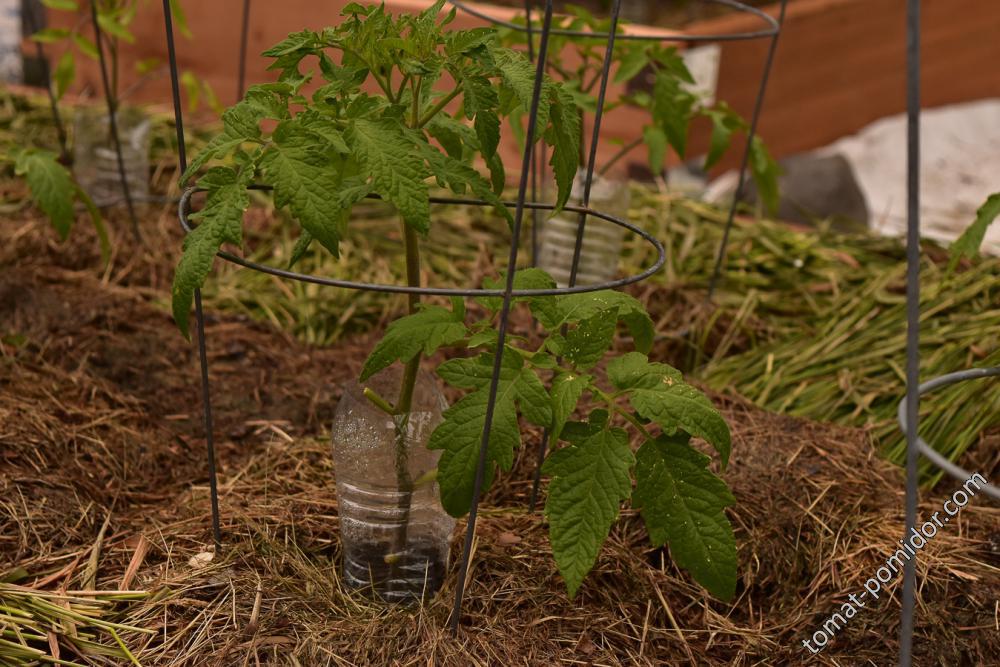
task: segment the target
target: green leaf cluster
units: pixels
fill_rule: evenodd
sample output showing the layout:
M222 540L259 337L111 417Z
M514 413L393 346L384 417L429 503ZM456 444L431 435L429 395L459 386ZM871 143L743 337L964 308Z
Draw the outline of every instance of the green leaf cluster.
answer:
M110 246L107 232L100 212L88 196L73 179L68 169L60 163L57 155L51 151L35 148L11 148L0 160L12 163L16 175L24 178L28 186L33 202L48 218L62 241L67 239L76 220L75 204L79 202L84 206L96 230L101 248L102 257L106 262L110 255Z
M749 123L722 101L708 105L692 91L693 77L676 48L648 42L617 40L613 54L614 84L627 84L641 76L650 84L650 92L637 90L605 103L605 113L623 107L644 110L650 121L642 128L641 139L625 147L600 170L605 171L640 143L646 146L651 172L658 174L663 171L668 151L672 150L682 160L687 160L688 140L691 124L700 118L711 122L710 146L702 167L707 170L716 165L731 148L735 137L749 131ZM596 111L596 97L606 50L606 40L551 35L547 68L564 83L567 95L573 98L580 109ZM774 212L778 204L777 178L780 170L761 140L752 141L749 166L766 210ZM611 20L597 17L582 7L569 6L567 15L554 18L554 27L565 30L608 34ZM525 46L527 38L526 30L509 28L500 31L502 43L512 46ZM514 21L520 25L527 24L522 15ZM578 155L583 156L587 151L579 150Z
M685 382L678 370L648 358L654 335L653 323L640 302L626 294L609 290L591 293L544 297L516 297L515 304L527 308L545 331L538 344L530 347L522 336L510 335L501 357L484 474L484 489L488 489L498 473L510 470L521 442L520 420L548 429L551 450L542 470L550 478L545 509L554 557L572 597L596 562L602 545L626 500L642 513L654 546L668 544L675 559L715 596L730 598L736 585L736 544L725 510L734 500L724 482L708 469L709 458L690 444L691 437L701 438L718 452L723 469L728 462L732 443L728 425L705 394ZM469 512L497 352L496 320L501 303L498 297L480 298L486 317L472 322L457 302L451 310L432 305L393 323L365 363L362 380L397 361L404 363L442 348L475 349L474 356L453 358L437 367L437 374L447 383L467 393L444 413L444 419L430 437L429 448L442 450L437 477L445 510L457 517ZM525 269L514 274L515 290L551 289L556 282L539 269ZM620 332L627 333L635 350L611 358L599 371ZM483 285L492 289L504 282L502 276ZM590 412L585 421L575 416L582 410Z
M348 4L339 25L319 31L297 31L265 52L278 81L250 87L243 100L223 113L223 129L192 162L181 180L187 182L208 164L224 165L240 174L239 183L261 182L273 187L276 206L287 211L303 230L294 255L300 256L314 240L336 256L354 203L375 195L394 206L407 227L424 235L431 231L430 190L434 185L490 203L499 215L512 220L500 197L506 176L498 152L502 119L529 107L533 91L534 67L522 54L499 46L493 29L447 30L456 13L441 14L445 3L441 0L420 14L391 16L382 5ZM539 133L552 143L560 206L569 198L580 131L578 112L564 87L546 78L541 91ZM175 276L174 317L184 330L194 288L200 286L211 268L212 258L199 244L186 252ZM197 184L211 199L220 182L202 177ZM243 198L225 197L227 219L236 215ZM204 238L220 242L229 239L210 233Z

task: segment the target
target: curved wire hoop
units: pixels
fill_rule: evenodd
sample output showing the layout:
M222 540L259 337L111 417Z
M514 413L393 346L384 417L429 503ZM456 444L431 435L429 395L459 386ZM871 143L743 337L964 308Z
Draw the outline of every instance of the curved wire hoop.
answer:
M431 296L451 296L468 298L505 296L505 289L448 288L444 287L419 287L369 283L329 278L282 269L252 261L226 251L218 251L217 256L224 260L243 267L282 278L326 286L352 290L399 294L413 294ZM650 234L631 223L611 215L581 206L567 205L564 210L586 216L592 216L623 228L637 235L653 247L657 254L657 260L639 274L605 282L569 287L545 289L514 289L510 292L512 297L539 297L586 293L622 287L642 281L659 271L665 263L666 257L664 245ZM181 226L186 234L196 229L189 222L192 195L199 191L199 187L188 187L180 198L178 215ZM448 197L429 197L429 203L442 205L491 206L488 202L479 199ZM520 205L527 210L554 210L554 204L505 201L504 206L515 209ZM272 186L256 185L250 189L270 191ZM367 198L379 200L376 195Z
M780 22L759 9L735 0L700 0L705 3L720 5L759 18L765 27L757 30L735 33L722 33L698 35L670 32L631 34L625 32L617 34L617 40L660 42L691 43L743 41L775 36L780 30ZM466 14L487 21L496 26L531 34L537 27L516 23L498 18L484 11L459 0L447 0L450 4ZM607 41L612 33L581 31L555 28L550 30L550 35L591 39L598 41Z
M925 382L920 385L917 392L918 397L943 387L969 380L1000 377L1000 366L989 368L977 368L950 373ZM919 452L936 466L955 479L964 482L971 478L973 474L947 459L921 438L917 435L917 445ZM907 402L907 396L900 403L897 413L898 421L904 435L908 435ZM996 500L1000 500L1000 488L993 484L987 484L981 488L985 493Z

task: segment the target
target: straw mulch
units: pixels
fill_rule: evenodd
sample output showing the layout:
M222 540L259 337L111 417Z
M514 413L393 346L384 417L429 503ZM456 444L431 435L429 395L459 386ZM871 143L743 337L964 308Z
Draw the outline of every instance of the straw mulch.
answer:
M0 318L5 324L0 360L0 577L19 570L18 584L73 591L90 577L86 563L95 561L98 590L143 589L151 595L119 604L112 620L154 630L156 634L120 633L141 665L310 665L799 664L809 661L801 643L888 558L902 528L902 482L896 469L875 457L867 432L771 415L734 398L717 398L734 430L734 456L726 476L739 501L732 514L740 547L742 582L732 605L711 600L660 550L649 549L640 519L630 513L615 531L576 600L568 601L550 555L543 519L525 511L531 468L527 454L486 499L458 638L446 632L455 582L454 566L439 597L422 609L373 606L341 589L336 566L340 549L333 475L325 434L340 383L356 373L369 341L344 342L335 350L315 350L262 326L229 317L209 321L225 542L223 552L212 554L196 357L168 322L160 291L100 281L88 272L26 260L0 270ZM990 664L1000 652L996 599L1000 598L1000 512L979 498L931 542L919 564L918 665ZM899 602L897 585L893 597L868 605L818 658L829 664L886 664L895 660ZM108 665L103 658L73 656L63 641L61 658ZM921 514L937 511L942 497L926 497ZM95 551L96 536L107 519L107 530Z

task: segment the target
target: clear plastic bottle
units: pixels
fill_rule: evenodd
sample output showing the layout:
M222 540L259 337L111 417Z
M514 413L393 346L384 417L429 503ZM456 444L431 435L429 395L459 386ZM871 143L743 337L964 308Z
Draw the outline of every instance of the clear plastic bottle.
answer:
M117 154L111 132L109 115L100 107L78 108L74 118L74 158L73 173L78 183L97 205L105 206L124 202L124 193L121 183ZM140 110L133 108L123 108L118 111L116 118L126 178L132 200L138 202L147 198L149 190L149 162L151 121Z
M429 451L426 446L431 433L440 422L447 404L439 387L430 374L420 373L413 396L413 410L406 416L390 416L371 403L362 393L363 388L354 382L346 388L337 408L332 430L333 452L336 474L343 558L342 574L345 585L386 601L410 603L431 597L441 586L447 570L451 539L456 521L441 508L437 481L427 481L427 475L436 469L440 451ZM372 377L366 385L388 400L394 400L399 392L402 373L398 367L392 367ZM397 456L400 433L405 437L405 462L397 469ZM400 485L400 473L403 469L407 479Z
M592 216L587 217L576 281L577 285L597 284L613 279L617 274L624 236L625 229L608 221ZM552 276L560 287L569 285L579 219L579 215L571 212L564 212L543 222L538 266ZM629 195L627 183L602 177L595 173L591 190L590 208L622 219L627 219L629 200ZM577 205L582 205L585 185L585 171L581 170L574 181L571 202Z

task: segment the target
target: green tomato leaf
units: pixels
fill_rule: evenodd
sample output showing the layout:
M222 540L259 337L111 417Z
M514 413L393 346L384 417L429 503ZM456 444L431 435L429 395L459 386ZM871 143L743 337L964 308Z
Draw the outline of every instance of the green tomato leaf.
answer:
M68 170L59 163L55 154L47 151L28 149L17 154L15 160L15 173L25 178L36 206L46 215L62 240L67 238L74 222L73 197L76 187Z
M372 189L395 206L407 225L422 233L427 233L430 226L429 192L425 179L430 175L421 155L413 150L412 142L398 119L385 118L380 120L357 119L351 124L345 137L363 167L362 175L371 179Z
M122 40L130 44L135 43L135 38L125 25L121 23L113 17L107 14L103 14L99 13L97 18L98 24L104 32L114 37Z
M526 114L530 111L533 96L536 67L522 53L507 49L495 49L494 54L495 60L504 85L513 95L519 104L522 111ZM552 84L546 81L541 92L538 110L536 132L536 140L541 137L549 122L551 100L552 96L548 89Z
M592 568L612 525L618 519L621 504L632 492L630 471L634 462L626 432L620 429L609 429L592 425L573 425L587 428L564 430L564 436L571 440L571 446L551 452L541 471L551 477L544 512L549 522L549 534L556 563L566 583L569 596L574 597L585 576Z
M428 305L417 312L397 320L388 327L384 336L371 353L363 366L360 379L364 381L396 361L406 363L419 354L430 355L443 346L450 345L464 338L467 334L467 329L463 321L465 311L453 311L440 306Z
M90 58L95 60L99 59L99 53L95 43L93 41L79 33L72 33L72 39L77 48L85 55Z
M52 76L55 86L56 100L61 99L72 84L75 77L75 59L71 50L67 50L60 58L56 66L53 71Z
M638 48L632 47L619 60L617 71L614 80L617 83L623 83L629 81L639 74L650 62L649 56L645 48Z
M554 279L541 269L532 267L518 270L514 274L513 290L531 290L554 289L556 285ZM547 312L556 305L555 297L513 297L512 303L530 302L533 311ZM476 302L483 306L492 314L499 312L502 306L502 297L477 297ZM482 286L486 289L504 289L506 282L506 271L501 271L499 278L485 277Z
M731 120L723 112L713 111L706 114L712 122L712 130L710 138L710 146L704 162L703 168L707 170L713 167L722 157L728 149L731 142L733 129Z
M476 468L481 444L494 361L493 353L485 353L476 358L451 360L440 366L437 372L448 384L474 390L444 413L445 419L432 434L428 448L444 450L438 465L443 507L453 516L461 516L470 509ZM546 427L552 420L550 397L532 368L526 367L522 358L515 351L509 350L503 356L488 450L483 490L488 488L494 476L496 465L506 472L512 465L514 448L520 445L520 431L517 417L518 407L527 420Z
M648 364L644 370L641 363L646 357L638 353L631 353L609 363L609 378L616 387L629 391L631 404L638 414L658 424L666 433L671 434L678 428L691 435L703 438L719 452L723 467L726 467L731 449L731 436L728 426L723 418L704 394L695 388L683 382L678 371L664 364Z
M356 182L346 183L335 160L335 150L331 145L318 142L315 133L306 131L294 121L282 121L272 135L273 146L262 155L261 167L268 180L274 187L275 206L287 206L297 221L335 257L339 256L339 245L351 206L367 195L367 188Z
M581 321L567 333L564 355L578 367L584 369L589 369L600 361L611 346L619 317L617 306L600 311Z
M985 203L977 210L976 219L950 246L950 259L947 271L949 274L954 271L962 257L974 258L978 255L989 226L1000 216L1000 192L988 197Z
M207 200L202 210L192 215L190 219L199 221L198 226L185 237L182 256L177 266L172 286L172 307L175 321L185 336L189 337L189 314L195 290L203 285L210 271L217 252L223 243L242 244L242 217L250 202L247 186L251 177L227 167L213 167L200 179L199 184L207 190Z
M558 189L555 208L552 215L558 214L571 196L574 180L580 165L581 128L579 110L571 95L561 86L553 86L552 105L551 104L552 122L545 133L546 142L553 148L549 164L552 166Z
M575 410L578 403L584 392L594 380L590 375L569 373L564 372L558 375L552 382L551 392L553 409L553 419L550 432L550 437L552 442L558 441L564 426Z
M643 129L643 140L647 147L648 151L650 170L655 174L661 174L664 168L666 153L668 145L667 137L663 130L656 126L648 126Z
M631 352L609 361L607 368L608 379L618 390L643 389L657 390L664 384L666 386L684 381L680 371L666 364L649 361L646 355L636 352Z
M750 149L749 161L752 176L756 184L760 199L769 215L774 215L778 209L779 199L778 178L780 174L780 168L768 151L762 139L758 136L754 136Z
M590 317L603 310L617 307L620 320L624 322L633 338L636 349L642 352L648 352L651 348L654 336L654 327L652 321L641 302L627 294L610 290L603 290L598 292L574 294L555 298L555 305L544 305L539 307L534 301L531 305L533 314L550 333L556 331L565 324L574 323Z
M260 121L266 117L264 111L260 106L249 102L243 101L226 110L222 115L224 131L209 141L202 150L188 166L182 175L180 181L182 186L209 161L221 158L231 153L248 141L259 141L261 136Z
M654 546L669 544L671 555L678 565L688 570L696 580L712 594L724 600L732 599L736 588L737 552L733 529L723 509L734 504L735 500L725 483L707 469L709 458L693 449L684 438L662 437L642 445L636 455L636 485L632 504L640 510Z

